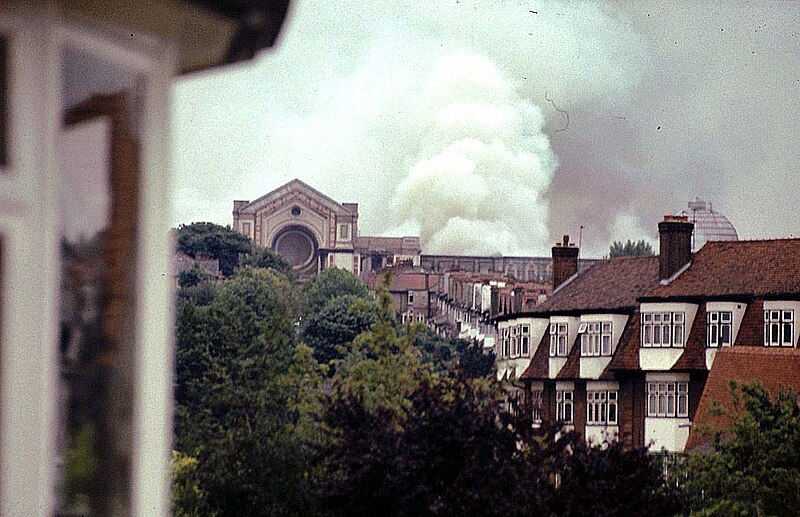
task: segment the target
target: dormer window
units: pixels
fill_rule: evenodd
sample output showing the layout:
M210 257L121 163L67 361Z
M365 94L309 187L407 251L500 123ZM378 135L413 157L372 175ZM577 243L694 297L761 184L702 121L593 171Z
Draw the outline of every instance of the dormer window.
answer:
M684 347L685 325L685 316L683 312L647 312L641 314L641 342L643 347Z
M568 325L565 323L554 323L550 325L550 356L568 356L568 345L567 341L568 331Z
M714 348L722 346L730 346L732 343L732 321L733 319L731 311L709 311L707 314L707 346Z
M612 322L590 322L588 323L582 323L579 329L582 333L581 340L581 355L585 357L600 356L611 356L612 330Z
M764 310L764 342L765 346L777 346L792 347L794 343L794 310Z

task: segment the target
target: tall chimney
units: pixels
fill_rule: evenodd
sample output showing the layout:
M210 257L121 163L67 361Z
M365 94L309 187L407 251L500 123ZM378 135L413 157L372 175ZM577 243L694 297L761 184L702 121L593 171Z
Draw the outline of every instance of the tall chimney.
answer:
M553 289L556 289L567 280L577 273L578 269L578 260L579 248L569 242L569 235L563 235L563 244L556 244L552 249L553 273Z
M658 224L660 240L659 280L669 279L682 268L691 261L691 240L693 228L693 223L688 222L688 216L665 216L664 220Z

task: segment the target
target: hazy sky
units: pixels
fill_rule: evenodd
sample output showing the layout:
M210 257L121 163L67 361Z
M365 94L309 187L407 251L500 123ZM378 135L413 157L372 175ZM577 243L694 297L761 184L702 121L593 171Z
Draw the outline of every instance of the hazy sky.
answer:
M582 224L585 256L605 254L612 239L645 238L655 242L656 225L663 215L684 209L689 198L702 196L734 223L742 239L795 236L800 225L800 210L795 209L800 143L796 124L800 117L800 2L699 3L668 6L659 1L586 3L509 0L449 0L407 1L297 0L278 46L249 64L180 79L175 88L175 223L207 220L230 225L233 198L252 200L296 177L342 202L359 202L361 234L420 234L426 251L549 255L549 246L565 232L576 238Z

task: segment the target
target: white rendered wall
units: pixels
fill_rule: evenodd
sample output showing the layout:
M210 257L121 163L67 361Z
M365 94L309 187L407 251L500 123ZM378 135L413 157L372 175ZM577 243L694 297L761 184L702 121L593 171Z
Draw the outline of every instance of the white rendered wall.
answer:
M669 452L682 452L688 439L691 422L688 417L649 417L645 416L645 430L644 443L654 452L665 450ZM655 372L646 374L646 382L661 381L689 381L689 375L682 373ZM645 401L645 415L647 410L647 401ZM690 396L692 391L690 386L689 392ZM690 405L692 401L688 400Z
M682 312L685 314L684 319L684 345L681 347L643 347L640 342L639 353L640 369L647 371L662 371L671 369L683 353L687 341L698 309L698 305L686 303L671 303L642 303L640 306L640 313L651 312ZM641 325L641 319L637 324Z

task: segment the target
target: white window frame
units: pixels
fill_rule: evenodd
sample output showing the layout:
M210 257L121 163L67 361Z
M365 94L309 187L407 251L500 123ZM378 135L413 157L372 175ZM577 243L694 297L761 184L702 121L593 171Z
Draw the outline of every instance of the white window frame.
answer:
M572 424L574 420L574 390L568 389L570 390L556 390L556 421L562 422L568 424Z
M568 331L568 323L551 323L550 328L550 357L565 357L569 354Z
M605 426L618 424L618 390L587 390L587 397L586 405L587 413L587 425L600 425Z
M641 315L641 346L647 348L683 348L685 345L686 334L685 330L686 320L685 312L658 311L656 312L643 312Z
M733 322L733 311L707 311L707 347L712 348L717 348L723 346L728 346L732 345Z
M675 418L683 418L688 417L689 400L688 385L688 381L648 381L646 385L646 417Z
M788 309L774 309L770 310L764 310L764 346L773 347L794 347L794 333L795 325L794 310Z
M0 515L50 515L56 512L54 490L59 469L57 447L59 433L58 286L60 272L58 190L62 177L58 167L58 137L61 126L61 55L65 45L141 75L142 108L139 123L139 217L135 244L140 251L135 260L134 319L130 345L134 360L131 421L128 428L132 445L130 502L123 512L135 515L168 515L170 498L169 471L172 419L173 301L172 284L162 276L170 269L169 208L170 161L169 106L178 52L171 44L142 37L130 38L114 30L61 17L42 2L33 2L30 12L22 15L0 8L0 30L9 35L8 64L8 166L0 176L0 235L3 241L3 278L0 295L0 337L3 359L0 363L0 442L3 446L0 458Z
M528 357L530 353L531 326L528 324L520 325L520 356L524 357Z
M613 326L611 321L598 321L596 322L590 322L582 323L579 330L584 329L581 338L581 355L584 357L589 357L612 356L612 332Z

